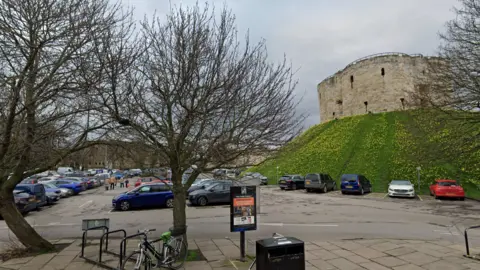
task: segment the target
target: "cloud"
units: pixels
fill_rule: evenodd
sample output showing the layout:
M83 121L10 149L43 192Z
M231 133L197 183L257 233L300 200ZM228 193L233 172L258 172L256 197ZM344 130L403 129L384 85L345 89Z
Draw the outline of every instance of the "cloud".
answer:
M226 2L236 16L238 28L242 36L248 29L253 40L266 39L271 61L280 61L285 53L295 69L299 68L297 75L299 82L296 95L303 98L299 105L298 111L310 114L305 123L306 128L320 122L316 90L317 83L357 59L368 55L385 52L420 53L426 55L434 54L439 43L437 32L443 30L444 23L453 18L452 7L459 4L457 0L408 0L396 1L374 0L296 0L231 0L227 1L208 1L219 8ZM124 0L125 4L135 5L137 18L142 19L144 14L153 15L155 8L158 15L167 14L171 1L147 0ZM193 5L197 2L193 0L171 0L172 5Z

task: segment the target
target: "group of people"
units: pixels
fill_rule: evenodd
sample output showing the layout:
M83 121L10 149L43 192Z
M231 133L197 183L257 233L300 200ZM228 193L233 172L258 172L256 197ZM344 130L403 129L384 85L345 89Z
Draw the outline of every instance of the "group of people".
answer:
M120 188L128 188L129 182L129 180L122 177L117 177L114 175L113 174L110 178L106 179L105 184L105 186L111 188L109 189L114 190L118 183L119 185L120 183Z

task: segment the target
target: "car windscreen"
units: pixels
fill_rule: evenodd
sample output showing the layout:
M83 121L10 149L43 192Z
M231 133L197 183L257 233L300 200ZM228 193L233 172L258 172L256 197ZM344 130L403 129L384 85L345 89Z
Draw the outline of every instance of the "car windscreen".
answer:
M357 182L358 180L358 175L350 174L345 174L347 175L342 175L341 180L343 182Z
M438 182L438 185L441 186L457 186L457 183L455 182Z
M289 176L288 175L280 177L280 180L288 180L292 178L292 176Z
M394 185L412 185L410 181L404 180L394 180L389 184Z
M316 174L307 174L305 178L305 179L310 180L318 180L318 175Z
M57 188L54 184L50 183L41 183L47 188Z

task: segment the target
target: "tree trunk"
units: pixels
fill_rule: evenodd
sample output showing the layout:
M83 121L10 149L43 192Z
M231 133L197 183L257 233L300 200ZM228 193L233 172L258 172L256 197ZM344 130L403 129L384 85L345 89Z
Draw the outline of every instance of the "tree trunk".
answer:
M181 232L186 242L187 240L187 236L186 229L187 231L186 222L186 207L185 190L182 184L182 175L179 170L172 169L172 178L174 198L173 217L173 230L176 232ZM188 241L187 244L188 246Z
M9 228L16 236L21 243L27 248L33 251L41 251L39 252L54 250L55 246L40 236L30 225L23 217L16 207L14 202L13 195L5 195L0 197L0 213Z

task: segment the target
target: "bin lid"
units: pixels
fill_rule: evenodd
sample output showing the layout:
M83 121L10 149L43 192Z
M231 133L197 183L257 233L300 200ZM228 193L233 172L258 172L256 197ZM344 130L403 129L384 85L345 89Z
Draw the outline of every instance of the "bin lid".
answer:
M283 237L279 238L269 238L265 239L257 240L257 243L267 248L273 247L277 247L289 245L304 245L304 242L294 237Z

